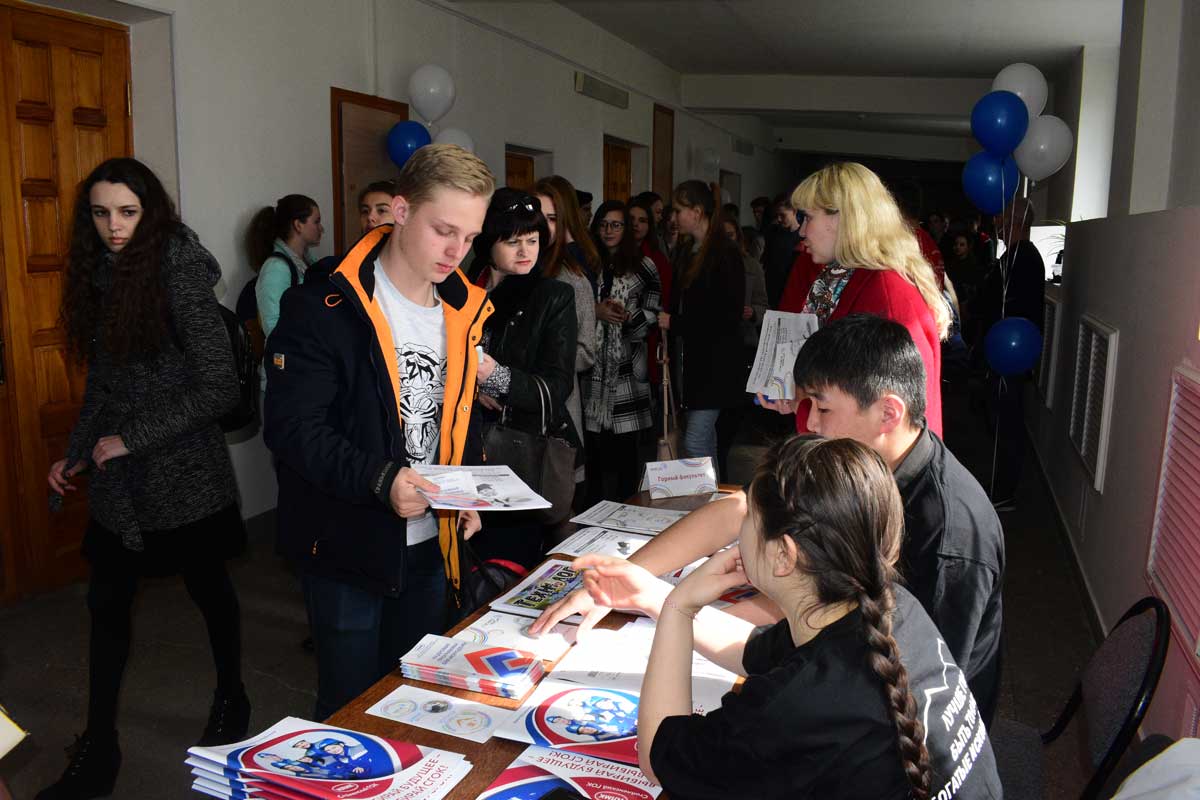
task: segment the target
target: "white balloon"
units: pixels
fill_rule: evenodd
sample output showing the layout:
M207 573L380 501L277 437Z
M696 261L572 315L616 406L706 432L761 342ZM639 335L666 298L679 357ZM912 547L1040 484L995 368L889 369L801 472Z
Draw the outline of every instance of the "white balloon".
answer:
M427 64L418 68L410 78L408 86L410 102L419 115L430 123L435 122L446 114L455 102L455 88L453 79L447 70L437 65Z
M1007 66L998 73L992 84L992 91L1004 90L1019 95L1028 109L1030 121L1034 119L1045 109L1048 93L1048 87L1044 76L1038 68L1030 64L1018 62Z
M466 132L461 129L455 128L443 128L434 138L434 142L442 144L452 144L457 145L468 151L473 153L475 145L471 136Z
M1044 115L1031 120L1024 139L1014 152L1015 161L1021 172L1032 180L1043 180L1058 171L1069 159L1073 146L1073 133L1064 121L1054 115Z

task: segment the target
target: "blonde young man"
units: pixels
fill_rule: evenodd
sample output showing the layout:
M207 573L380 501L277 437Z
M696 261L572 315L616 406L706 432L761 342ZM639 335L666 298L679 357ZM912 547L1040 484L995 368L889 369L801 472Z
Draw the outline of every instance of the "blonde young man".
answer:
M492 310L483 290L471 285L457 267L481 229L495 180L482 160L454 145L430 145L413 154L399 176L390 208L394 221L369 231L340 262L327 282L306 283L285 295L279 323L266 346L267 387L264 438L279 461L279 550L299 566L318 662L317 720L327 717L387 673L424 634L445 630L446 587L459 588L457 541L480 527L476 512L433 513L417 490L436 488L411 469L414 464L469 464L479 456L469 452L471 411L477 385L490 375L495 361L475 355L484 322Z

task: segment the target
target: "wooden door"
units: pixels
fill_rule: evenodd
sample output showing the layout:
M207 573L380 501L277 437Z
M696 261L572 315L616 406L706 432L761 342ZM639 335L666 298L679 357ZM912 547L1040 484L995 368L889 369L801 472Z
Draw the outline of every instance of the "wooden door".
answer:
M674 145L674 114L672 110L656 104L653 109L652 180L653 190L662 197L669 207L674 187L673 163Z
M59 313L77 184L102 160L131 153L128 31L121 26L83 20L71 15L0 5L0 62L3 68L3 125L0 131L0 223L2 227L3 280L0 284L7 382L0 390L0 411L8 411L0 425L0 446L12 442L13 483L7 490L18 502L6 504L20 522L0 532L5 577L3 599L69 582L85 572L78 550L88 515L83 491L70 493L63 513L49 514L46 475L51 462L65 455L67 437L77 415L84 387L84 371L69 360Z
M616 142L606 140L604 144L604 201L615 200L625 202L629 200L632 188L632 151L630 146Z
M531 191L536 181L535 176L535 166L533 157L525 154L513 152L505 152L505 164L506 174L505 185L511 188Z
M408 106L404 103L331 86L331 129L334 205L333 213L324 216L334 220L335 253L343 254L361 237L358 195L371 182L394 179L399 171L387 152L387 134L394 125L408 119Z

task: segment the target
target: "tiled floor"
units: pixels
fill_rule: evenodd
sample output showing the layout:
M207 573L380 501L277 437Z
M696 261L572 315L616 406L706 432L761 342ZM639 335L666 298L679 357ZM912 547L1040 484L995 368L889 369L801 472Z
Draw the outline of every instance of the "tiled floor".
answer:
M1006 531L1008 566L1005 585L1004 678L1000 714L1044 729L1053 720L1095 644L1080 589L1045 485L1032 461L1018 497L1020 510L1002 516ZM182 754L203 729L214 678L202 621L178 579L148 580L137 607L134 647L123 690L120 733L125 762L114 798L193 798ZM0 700L33 735L0 763L0 771L18 800L25 800L58 775L66 763L61 750L82 727L86 701L86 655L87 621L83 586L73 586L0 612ZM253 535L251 551L232 566L243 609L245 679L254 707L252 727L261 728L286 715L308 716L313 705L315 676L314 660L298 646L306 631L296 580L272 553L269 535ZM951 390L946 397L946 424L952 447L982 480L986 478L991 444L979 420L969 414L965 401ZM1076 785L1075 744L1070 740L1054 750L1047 768L1051 797L1071 796L1063 787ZM755 452L748 448L739 454L744 462Z

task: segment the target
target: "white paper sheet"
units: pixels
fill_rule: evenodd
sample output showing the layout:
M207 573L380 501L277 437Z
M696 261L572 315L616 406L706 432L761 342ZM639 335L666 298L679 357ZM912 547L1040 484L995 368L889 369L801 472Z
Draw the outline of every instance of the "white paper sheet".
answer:
M579 524L653 535L658 534L690 513L685 511L629 505L608 501L602 501L591 508L570 520Z
M651 540L650 536L598 527L587 527L578 531L559 544L552 547L548 552L577 557L589 554L596 554L622 558L627 558Z
M506 723L513 714L511 710L471 701L409 685L401 685L367 710L367 714L481 743L491 738L497 728Z
M484 511L516 511L549 508L552 504L536 493L506 465L472 466L415 465L412 469L438 486L443 490L436 493L423 493L433 509L470 509ZM474 487L469 489L464 474L468 476ZM443 487L439 481L445 481L448 485Z
M504 647L533 653L544 661L556 661L566 653L575 641L577 630L576 626L560 623L537 638L528 636L528 629L532 622L532 618L494 611L489 611L463 630L456 634L452 638L473 643Z
M524 580L510 591L491 601L490 605L493 610L531 617L537 617L552 604L565 597L581 585L581 575L575 570L571 569L569 561L552 559L543 563Z
M768 310L764 317L755 359L745 390L750 393L760 393L772 400L796 398L796 389L793 374L795 360L801 348L808 338L820 325L815 314L801 314Z

